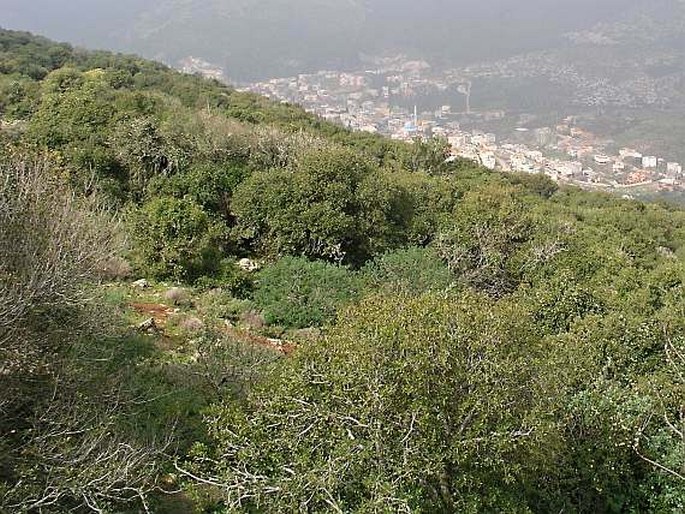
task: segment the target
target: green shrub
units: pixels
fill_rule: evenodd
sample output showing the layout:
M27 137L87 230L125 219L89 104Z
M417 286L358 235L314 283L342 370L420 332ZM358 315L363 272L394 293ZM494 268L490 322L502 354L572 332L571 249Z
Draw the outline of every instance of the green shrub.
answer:
M558 389L549 368L538 364L545 352L522 309L500 308L479 296L467 295L455 300L431 295L404 301L390 296L371 298L350 309L325 338L302 346L291 359L286 359L278 370L255 389L242 410L217 404L206 417L217 446L195 445L193 473L216 478L229 510L292 512L307 501L311 512L533 512L522 493L530 477L546 472L557 441L551 396ZM247 498L241 506L230 493L237 487L245 487ZM245 472L265 479L246 483L243 477ZM222 458L221 467L210 465Z
M146 203L139 211L133 214L132 229L135 243L134 256L141 271L158 278L191 279L216 272L222 249L221 244L226 231L223 225L213 220L199 205L188 199L160 198Z
M235 233L238 239L267 255L303 255L315 259L325 259L332 262L359 265L378 253L396 246L405 229L392 208L397 205L396 189L387 176L383 174L366 158L349 150L332 147L307 153L290 169L279 169L254 173L237 187L232 209L237 221Z
M526 205L515 196L515 191L507 187L491 186L468 193L455 211L453 222L442 230L434 244L436 251L447 263L451 271L456 274L463 285L486 291L494 296L498 296L511 292L517 287L520 273L519 262L526 243L531 239L532 225L531 216L526 210Z
M518 185L523 187L526 191L540 196L544 198L550 198L558 191L559 187L555 182L543 173L532 174L524 173L510 173L503 176L513 185Z
M356 298L358 294L357 277L346 268L322 262L311 262L303 258L286 257L261 271L258 276L258 283L254 298L256 305L263 311L268 324L279 324L294 328L303 328L311 326L319 326L333 319L340 307Z
M216 273L212 276L204 276L199 278L196 282L196 286L206 289L215 288L219 288L227 290L233 296L239 298L248 298L251 294L254 287L254 278L252 274L239 268L235 261L230 259L223 259L218 266Z
M209 212L228 218L230 214L229 205L233 190L243 179L248 173L246 169L236 164L219 165L211 163L200 163L192 166L185 172L176 174L170 178L161 175L154 178L150 185L150 193L156 195L166 195L181 198L188 196Z
M206 320L222 320L237 321L243 313L254 310L254 305L251 301L237 299L228 292L222 289L216 288L204 292L197 297L196 307L202 318Z
M455 283L455 278L447 266L432 249L411 247L382 255L362 268L362 275L365 288L371 292L382 290L387 292L400 293L415 295L446 290Z

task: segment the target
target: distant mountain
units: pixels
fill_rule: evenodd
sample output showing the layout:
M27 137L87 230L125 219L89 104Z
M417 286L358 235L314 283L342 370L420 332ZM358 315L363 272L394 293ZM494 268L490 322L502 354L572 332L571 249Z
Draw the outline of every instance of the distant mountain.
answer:
M685 109L682 81L685 77L685 0L652 0L647 4L636 4L630 9L621 9L610 18L584 28L560 33L560 40L546 48L491 61L485 61L469 68L475 77L490 76L499 88L506 82L521 81L527 87L546 81L557 90L562 86L565 90L565 98L556 106L617 107L649 107L653 108L680 105Z
M623 13L652 2L648 0L527 0L523 2L516 0L340 0L118 0L75 0L67 3L50 0L4 0L0 26L39 31L53 37L87 45L135 52L174 64L191 54L225 68L228 75L238 80L289 74L316 69L358 65L359 55L403 53L433 61L460 64L505 58L520 53L557 47L564 42L563 33L585 30L601 22L613 21Z

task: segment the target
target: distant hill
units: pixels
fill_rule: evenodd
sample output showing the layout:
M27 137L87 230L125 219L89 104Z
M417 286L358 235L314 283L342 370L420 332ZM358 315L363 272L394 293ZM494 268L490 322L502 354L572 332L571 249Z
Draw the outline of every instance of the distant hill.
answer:
M381 54L404 53L431 60L460 64L503 58L523 52L552 48L563 44L563 33L587 29L602 21L610 21L633 8L649 4L643 0L578 0L571 3L558 0L486 0L481 2L433 0L414 1L404 0L155 0L138 1L80 0L57 5L52 0L5 0L0 23L6 27L38 31L52 37L90 46L131 51L172 64L191 54L225 68L229 77L236 79L249 79L288 74L315 69L357 65L360 53Z
M685 160L682 143L685 132L682 118L685 112L685 2L679 0L652 0L628 9L617 10L611 21L604 21L582 30L566 32L563 36L565 42L556 48L544 51L522 54L504 63L509 73L522 78L531 98L555 98L552 108L543 102L536 111L542 114L552 109L585 116L585 122L598 133L615 140L620 145L635 145L645 151L666 155L673 159ZM507 100L509 109L521 108L518 98L507 90L510 79L498 78L489 82L489 88Z

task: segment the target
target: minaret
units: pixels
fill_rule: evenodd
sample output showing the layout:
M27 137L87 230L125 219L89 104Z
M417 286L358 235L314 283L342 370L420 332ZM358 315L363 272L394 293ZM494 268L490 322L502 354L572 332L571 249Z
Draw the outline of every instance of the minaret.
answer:
M414 124L418 129L418 112L416 104L414 107Z
M470 115L471 113L471 105L470 100L471 94L472 82L470 81L469 80L466 95L466 104L467 114Z
M462 83L458 86L457 91L465 96L465 100L466 114L471 114L471 95L472 83L470 80L465 83L466 84Z

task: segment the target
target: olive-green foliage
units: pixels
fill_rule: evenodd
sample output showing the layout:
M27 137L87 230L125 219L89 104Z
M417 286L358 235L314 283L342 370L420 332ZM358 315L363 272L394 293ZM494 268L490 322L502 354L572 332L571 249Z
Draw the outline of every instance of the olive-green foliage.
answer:
M166 142L160 130L158 120L152 117L141 117L132 119L126 119L119 123L110 139L111 145L116 154L118 160L128 172L128 189L140 196L145 191L148 184L155 177L166 178L176 171L177 165L167 148Z
M374 294L382 291L388 293L401 293L409 295L419 295L430 292L447 291L456 284L456 277L452 274L447 266L431 248L411 247L384 254L371 261L361 270L361 274L365 289Z
M304 328L312 326L320 326L333 320L339 309L357 297L359 286L355 275L347 268L323 262L312 262L302 258L285 257L265 268L259 273L254 298L256 305L263 310L267 322L293 328Z
M669 349L681 328L659 319L662 315L647 311L641 315L629 317L619 312L592 314L576 321L567 334L550 339L550 349L561 359L554 367L569 380L569 395L564 404L564 437L567 442L564 451L559 456L559 475L575 490L574 495L564 499L567 506L585 504L587 510L603 512L624 512L632 509L659 512L676 512L681 509L685 500L685 484L655 466L654 462L677 471L678 463L672 458L682 447L672 430L672 420L679 419L683 395L683 380L669 374Z
M0 73L9 75L16 74L27 76L35 80L40 80L50 71L63 65L71 55L73 49L68 45L55 43L44 38L37 37L28 33L2 30L0 34Z
M163 196L190 197L208 212L218 216L230 228L238 217L238 241L271 257L285 253L360 265L377 254L409 243L424 244L432 239L437 224L451 209L457 195L448 180L430 179L427 174L445 173L455 167L444 162L445 142L405 144L366 134L357 134L309 115L294 106L274 103L198 77L179 74L161 65L130 56L80 51L22 33L1 31L7 65L2 70L0 86L9 93L2 98L3 117L29 119L22 143L41 151L48 148L61 161L72 182L79 190L105 192L118 207L128 202L137 204ZM35 78L21 69L28 56L46 70ZM258 171L249 183L237 189L252 171Z
M367 159L349 150L334 147L307 153L290 169L279 169L255 173L241 184L236 191L233 208L237 221L237 235L268 255L291 254L355 264L362 263L372 255L391 246L400 235L401 224L393 219L394 193L386 178Z
M437 251L463 283L486 291L494 295L499 295L510 292L515 289L518 279L517 259L519 251L530 238L532 229L532 221L523 202L517 198L514 191L497 186L481 190L476 190L468 193L455 211L453 222L441 232L435 246Z
M40 88L37 82L13 75L4 76L0 75L0 115L11 120L19 120L24 118L30 114L35 109Z
M685 499L683 485L679 478L653 467L645 458L680 473L682 444L677 432L682 413L683 384L681 362L682 299L659 312L647 311L629 318L620 313L600 313L581 304L561 309L575 312L564 325L553 325L557 312L539 310L527 297L493 300L471 293L410 298L384 295L345 312L324 340L306 345L253 394L244 411L216 406L207 419L215 442L195 447L194 472L223 485L226 505L259 510L290 510L307 500L313 510L331 508L349 512L397 510L443 512L606 512L651 511L678 512ZM245 481L245 473L258 478Z
M225 231L222 224L216 221L192 200L163 197L150 201L142 206L140 210L132 213L130 225L135 242L134 256L141 271L160 278L192 279L216 271L222 252L222 242L225 236Z
M217 406L208 418L217 448L197 447L196 472L206 471L212 479L227 486L222 490L227 506L264 511L296 511L306 501L310 511L375 512L528 512L524 490L529 478L545 468L546 454L554 449L552 399L556 386L542 362L544 351L524 313L492 304L483 297L465 295L461 298L421 297L410 301L392 297L371 299L348 311L325 341L308 344L252 396L243 412Z
M252 273L242 270L233 259L226 258L221 260L217 267L215 272L210 276L202 276L196 281L196 285L204 289L213 288L219 288L228 292L236 298L246 298L250 297L255 285L255 279Z
M169 177L157 176L149 186L151 196L165 195L180 198L189 197L207 211L228 220L232 216L230 206L233 189L249 174L245 167L236 163L221 165L207 163L191 164L188 169Z
M200 294L194 300L194 304L198 311L198 313L203 319L216 320L228 320L232 322L238 321L241 315L247 312L254 312L254 305L250 300L240 299L235 297L223 287L216 287L206 288L200 281Z
M10 163L16 154L51 157L50 176L62 186L27 203L13 196L14 213L33 214L68 236L70 225L48 207L55 197L73 205L97 205L98 196L129 213L132 253L141 272L211 287L196 304L210 327L190 363L165 366L148 354L108 367L101 363L133 346L115 337L83 354L34 354L45 340L64 350L93 322L80 308L39 308L17 318L28 324L0 341L28 341L13 357L41 377L0 373L13 416L1 420L0 454L13 462L0 466L0 496L27 507L49 477L58 477L56 511L76 509L82 501L97 501L100 509L118 510L103 495L112 489L73 478L82 470L109 470L101 458L111 448L149 448L150 437L180 412L184 438L200 441L192 458L193 476L209 478L226 498L224 506L256 511L473 512L682 512L685 508L683 459L685 211L664 205L647 204L556 185L542 176L491 173L462 158L448 163L444 141L404 143L346 130L302 111L131 56L77 50L26 34L0 30L0 158ZM253 359L240 360L251 347L211 331L212 320L231 319L256 306L271 322L290 328L325 325L331 336L303 345L290 359L268 361L273 374L267 381ZM45 254L14 249L43 248L34 231L2 231L9 260ZM24 266L27 274L4 274L13 295L20 277L39 277L47 287L33 289L51 293L57 267ZM255 277L240 271L227 253L272 261ZM159 454L150 460L113 459L118 474L131 461L149 463L144 485L157 484ZM54 448L81 459L76 467L54 469ZM75 427L101 439L103 445L89 446L90 438L62 437ZM199 407L216 402L205 418L211 439L196 421ZM52 441L50 426L63 434L53 449L35 443ZM125 402L114 412L102 411L114 396ZM202 481L200 496L211 499L217 492ZM244 384L261 383L246 403ZM88 238L64 240L88 251ZM104 449L84 457L77 452L88 447ZM5 312L20 312L9 295ZM49 254L68 258L68 245ZM345 311L369 293L379 295ZM88 394L90 383L108 386ZM69 283L80 292L81 279ZM157 400L147 402L146 388Z
M450 155L450 146L446 139L440 138L433 138L427 141L418 138L414 140L411 150L408 154L404 163L405 167L411 171L423 171L432 175L439 175L448 172L450 167L447 161Z
M560 187L549 177L541 173L534 174L522 173L512 173L506 175L506 179L513 185L521 185L528 191L539 195L544 198L550 198Z
M113 186L107 181L117 181L122 173L115 154L107 143L114 126L113 118L117 114L113 104L114 96L106 81L102 70L94 70L84 73L72 68L65 67L56 70L49 74L41 84L41 98L34 114L30 117L26 137L30 143L53 151L63 159L69 170L71 182L80 189L88 190L95 180L97 186L107 184L106 188L112 190L115 195L120 195L121 186L117 185Z
M431 177L424 172L416 172L394 171L389 179L398 191L398 198L395 203L395 216L401 219L406 228L403 232L403 243L421 246L428 244L434 239L440 227L451 220L454 209L463 195L461 180L450 176Z
M114 111L112 104L113 96L103 78L104 72L100 70L94 70L84 73L72 68L62 68L51 73L42 83L42 95L40 108L31 119L31 138L50 148L56 148L62 145L88 142L102 135L103 131L108 130ZM102 143L96 139L95 143Z
M227 405L236 402L242 402L252 389L254 385L263 379L271 368L278 364L283 355L270 349L253 344L210 329L201 333L195 342L197 350L197 361L191 365L189 371L200 376L200 384L212 394L203 397L222 402Z

